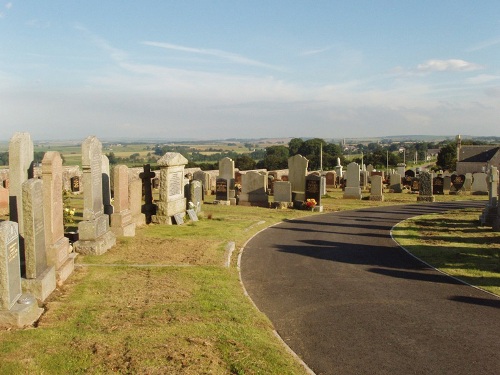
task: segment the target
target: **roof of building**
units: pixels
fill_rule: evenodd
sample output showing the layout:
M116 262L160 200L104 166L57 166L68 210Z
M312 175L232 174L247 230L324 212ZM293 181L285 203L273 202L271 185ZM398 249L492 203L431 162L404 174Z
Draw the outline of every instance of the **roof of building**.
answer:
M483 145L479 146L475 145L465 145L460 147L459 157L459 161L463 162L486 163L492 159L500 150L500 146L488 145Z

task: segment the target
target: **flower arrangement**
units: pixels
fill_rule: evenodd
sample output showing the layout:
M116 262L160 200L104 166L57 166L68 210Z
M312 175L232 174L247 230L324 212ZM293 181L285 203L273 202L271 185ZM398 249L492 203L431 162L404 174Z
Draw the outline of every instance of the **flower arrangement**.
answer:
M70 201L70 194L66 189L63 193L63 222L65 229L69 226L74 223L75 208L71 208L69 207Z
M314 198L310 198L305 201L305 206L310 209L314 208L317 204L316 200Z

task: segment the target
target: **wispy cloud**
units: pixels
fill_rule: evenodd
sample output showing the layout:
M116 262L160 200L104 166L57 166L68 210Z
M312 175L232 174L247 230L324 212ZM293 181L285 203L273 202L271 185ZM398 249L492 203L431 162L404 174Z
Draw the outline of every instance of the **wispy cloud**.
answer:
M473 52L481 50L500 44L500 37L495 38L491 39L479 43L471 47L466 50L468 52Z
M481 65L473 63L458 59L450 59L448 60L429 60L424 63L417 66L417 71L422 72L438 72L455 71L453 72L462 71L473 71L483 69Z
M75 24L75 29L81 32L89 38L90 38L95 45L109 54L110 58L117 62L122 62L126 60L127 54L123 51L112 46L103 38L93 33L81 24Z
M472 77L466 80L467 83L474 84L480 84L487 83L500 80L500 75L494 75L483 74Z
M12 2L9 2L5 4L4 7L5 10L8 11L12 8L13 4ZM5 17L5 12L0 10L0 19Z
M324 47L326 48L314 49L304 51L299 55L303 56L307 56L319 54L326 52L332 49L332 47Z
M235 63L244 65L253 66L276 70L281 70L281 68L270 64L265 63L255 60L233 53L215 49L206 49L189 47L177 45L169 43L156 42L152 41L143 41L142 44L150 46L190 53L205 55L214 57L226 60Z

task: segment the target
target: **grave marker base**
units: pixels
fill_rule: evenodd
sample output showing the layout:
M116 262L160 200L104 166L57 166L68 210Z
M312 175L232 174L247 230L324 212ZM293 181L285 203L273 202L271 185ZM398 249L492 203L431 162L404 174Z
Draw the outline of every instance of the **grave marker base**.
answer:
M435 197L433 196L424 196L419 195L417 198L417 202L435 202Z
M343 198L346 199L362 199L361 188L355 187L346 187L344 191Z
M38 304L34 296L27 294L23 294L13 306L10 310L0 310L0 328L21 328L32 325L34 323L39 319L43 312L43 308L38 307ZM25 300L28 303L20 303Z
M93 240L80 240L74 243L74 247L75 251L81 254L88 255L100 255L104 254L108 250L116 244L116 237L111 231L107 231L101 236Z
M21 280L22 290L27 293L31 294L35 297L42 302L55 290L56 286L56 277L55 268L56 267L52 266L45 271L35 279L28 279L22 278Z

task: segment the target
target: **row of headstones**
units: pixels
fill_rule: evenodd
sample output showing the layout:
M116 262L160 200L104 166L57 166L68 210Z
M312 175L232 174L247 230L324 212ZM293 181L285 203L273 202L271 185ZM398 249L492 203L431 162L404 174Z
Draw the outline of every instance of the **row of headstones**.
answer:
M37 300L44 301L52 292L58 284L62 284L73 271L75 254L64 232L63 206L62 160L58 152L46 152L42 162L42 179L33 178L33 145L29 133L15 133L9 144L9 203L10 221L0 222L0 326L20 327L31 324L39 317L43 310L38 307ZM75 252L86 254L103 254L116 243L116 236L134 236L136 223L145 223L143 211L147 210L147 205L142 205L143 181L136 179L129 183L129 172L126 166L116 166L113 171L114 202L112 207L104 198L110 190L109 181L109 171L102 173L109 167L102 152L102 145L96 137L89 137L82 143L83 219L78 225L78 239L73 245ZM179 154L166 154L160 161L160 178L164 180L154 215L159 223L170 221L172 216L187 211L183 187L183 168L187 161ZM154 174L147 168L139 177L150 182Z
M253 206L270 207L269 194L274 195L273 207L285 208L290 207L302 207L303 203L309 199L314 199L316 209L321 211L321 196L326 194L325 177L316 172L307 174L308 160L299 154L288 159L288 173L275 171L269 172L264 170L254 171L247 171L241 174L241 192L235 177L234 161L229 158L224 158L219 161L219 174L216 179L215 193L216 195L214 203L219 204L238 204L244 206Z
M0 326L19 327L30 324L37 320L43 311L38 305L37 300L44 301L55 289L57 284L62 284L74 270L74 259L68 239L64 236L62 190L62 160L58 152L46 152L42 162L42 180L33 178L33 145L29 133L15 133L9 144L9 204L10 220L0 222Z

